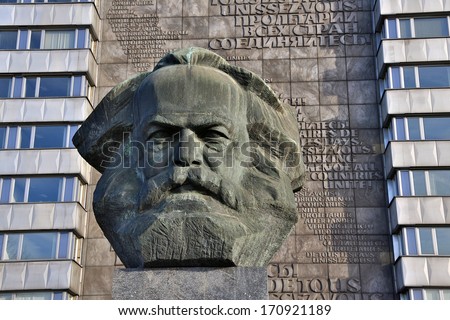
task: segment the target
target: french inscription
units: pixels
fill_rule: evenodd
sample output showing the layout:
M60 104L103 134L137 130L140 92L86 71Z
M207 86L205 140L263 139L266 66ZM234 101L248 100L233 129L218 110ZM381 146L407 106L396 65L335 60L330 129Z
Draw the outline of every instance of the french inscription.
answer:
M322 0L211 0L211 6L219 6L221 15L234 17L234 24L237 32L236 37L228 37L211 39L209 43L210 48L215 50L250 49L298 47L353 45L371 45L371 37L360 32L358 13L363 7L361 0L326 1Z
M376 155L375 147L366 143L360 139L359 130L350 128L349 120L337 120L317 122L308 122L303 119L299 120L300 139L303 149L303 156L307 170L307 178L311 181L322 181L324 189L364 189L373 187L373 180L383 180L383 173L380 165L373 161L361 162L355 162L355 155ZM302 118L300 110L298 110L298 118Z
M373 300L382 299L384 295L381 293L363 293L360 279L353 277L329 278L316 277L310 278L299 277L299 270L304 267L299 264L270 264L268 267L268 283L269 299L274 300L362 300Z

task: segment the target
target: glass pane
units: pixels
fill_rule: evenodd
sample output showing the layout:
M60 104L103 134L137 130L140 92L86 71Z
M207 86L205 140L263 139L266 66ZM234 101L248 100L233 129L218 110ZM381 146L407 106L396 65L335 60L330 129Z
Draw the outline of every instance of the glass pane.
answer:
M16 49L17 37L17 31L0 31L0 49L11 50L12 50Z
M436 235L438 250L438 254L441 255L450 255L450 229L444 228L436 228Z
M30 148L31 134L31 127L22 127L20 131L20 148Z
M75 178L71 177L73 178L66 178L65 193L64 197L64 201L69 202L69 201L73 201L75 200L73 196L74 182Z
M416 229L410 228L406 228L407 244L408 251L408 255L416 255L418 254L416 241L415 230Z
M450 118L423 118L424 129L425 139L430 140L450 140Z
M60 235L59 248L58 257L56 257L60 259L69 258L71 257L68 257L68 253L69 237L69 233L61 233Z
M9 198L11 183L11 179L7 178L4 178L2 182L2 186L0 202L3 203L7 203L9 202Z
M53 295L53 300L63 300L63 292L54 292Z
M65 97L70 95L70 89L71 77L41 77L40 82L39 97Z
M432 232L432 228L419 228L419 234L421 249L421 254L435 254L433 246Z
M401 176L401 184L402 196L411 196L411 190L410 185L409 172L407 171L402 171L400 172Z
M432 37L446 37L449 35L448 32L447 17L441 17L439 18L414 18L415 30L415 37L425 37L423 38Z
M7 237L7 241L5 253L3 260L17 260L18 258L18 251L20 236L19 234L9 234Z
M51 232L53 233L28 233L23 235L23 242L21 259L25 260L32 259L50 259L55 258L56 254L57 240L57 233Z
M17 292L15 298L15 300L52 300L52 293L50 292Z
M0 98L6 98L10 97L11 85L12 79L10 78L0 78Z
M416 88L415 75L414 67L403 67L404 83L404 88Z
M40 49L41 35L41 31L33 31L31 32L30 49Z
M77 125L74 125L70 126L70 131L69 142L69 146L67 147L74 148L74 146L72 140L74 135L78 129L80 127Z
M9 149L13 149L16 147L17 133L17 127L10 127L9 130L9 134L8 138L7 147Z
M450 67L438 66L428 67L422 66L418 68L419 72L420 87L429 88L446 87L450 87Z
M443 292L443 300L450 300L450 289L446 289L442 290Z
M421 140L419 118L408 118L408 126L409 140Z
M411 28L410 19L399 19L400 27L400 37L403 38L410 38L412 37Z
M450 195L450 171L440 170L430 170L429 172L430 188L430 195L445 196Z
M423 300L423 294L421 289L415 289L411 290L413 291L413 300Z
M41 178L30 178L30 186L29 191L28 202L57 202L61 200L62 183L63 179L60 177L45 177Z
M437 289L426 289L425 291L427 301L428 300L440 300L439 290Z
M14 86L13 97L15 98L19 98L21 97L22 89L23 78L21 77L16 77L14 82Z
M86 29L78 29L78 35L77 44L77 48L84 48L87 46L85 45L86 39Z
M28 30L20 30L19 33L19 49L23 50L26 49L27 49L28 35Z
M14 186L13 197L12 202L24 202L25 190L26 182L26 178L17 178L13 181L15 181Z
M0 293L0 300L12 300L12 294L10 293Z
M392 67L391 70L392 80L392 84L391 88L392 88L396 89L401 87L400 78L400 68L398 67Z
M413 171L412 173L413 177L414 193L415 196L423 196L427 195L426 185L425 176L425 172L423 171Z
M35 97L36 95L36 78L26 78L26 82L25 95L27 97Z
M65 147L65 135L67 126L37 126L35 131L35 135L34 148L61 148Z
M0 149L1 149L5 148L6 142L5 144L6 140L5 142L6 136L6 127L0 127Z
M2 259L3 245L3 241L4 235L2 234L0 234L0 260Z
M45 34L44 45L44 49L67 49L74 48L75 40L75 30L52 30L50 31L46 31Z
M397 38L397 32L396 23L396 19L388 19L388 26L389 32L388 36L390 39L394 39Z
M82 86L82 76L75 76L74 79L73 92L73 96L81 96Z
M396 132L396 140L406 140L405 127L404 122L404 118L397 118L396 120L395 118Z

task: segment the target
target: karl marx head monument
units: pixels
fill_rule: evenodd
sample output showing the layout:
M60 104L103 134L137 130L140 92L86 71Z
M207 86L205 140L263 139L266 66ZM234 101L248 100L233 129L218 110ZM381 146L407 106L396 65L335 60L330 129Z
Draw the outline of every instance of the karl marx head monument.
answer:
M229 64L221 57L205 49L191 48L171 53L163 58L152 72L143 73L116 86L100 103L76 134L73 140L81 155L102 174L95 191L93 202L96 219L118 255L127 267L222 266L266 266L298 219L293 193L301 187L304 171L299 145L297 124L289 106L283 105L262 79L250 72Z

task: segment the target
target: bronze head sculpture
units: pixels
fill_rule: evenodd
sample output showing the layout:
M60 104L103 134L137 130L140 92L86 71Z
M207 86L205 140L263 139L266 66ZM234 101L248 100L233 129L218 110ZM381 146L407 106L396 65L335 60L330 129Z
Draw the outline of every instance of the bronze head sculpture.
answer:
M296 120L289 106L283 105L262 79L250 72L229 64L221 57L205 49L191 48L177 51L162 58L153 71L141 74L116 86L100 103L76 134L73 141L82 156L102 174L95 191L93 202L96 219L121 260L128 267L221 266L266 266L298 219L293 192L301 187L304 174Z

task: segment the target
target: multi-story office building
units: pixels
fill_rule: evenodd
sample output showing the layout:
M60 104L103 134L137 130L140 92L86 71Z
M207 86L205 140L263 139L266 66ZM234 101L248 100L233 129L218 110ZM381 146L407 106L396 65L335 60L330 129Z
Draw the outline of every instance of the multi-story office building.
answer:
M295 108L301 127L309 175L303 191L298 196L300 222L268 268L270 298L289 299L450 299L450 1L442 0L272 0L126 0L0 0L0 299L110 299L113 270L120 264L95 221L91 204L92 193L99 175L78 154L70 141L73 134L103 96L115 85L137 73L151 68L164 53L176 48L195 46L209 48L229 61L258 73L278 92L281 99Z
M450 51L450 2L441 0L431 1L422 0L418 1L378 0L374 7L377 42L377 73L379 78L381 118L384 130L385 148L384 156L388 193L390 224L393 240L395 277L397 291L402 299L450 299L450 197Z

